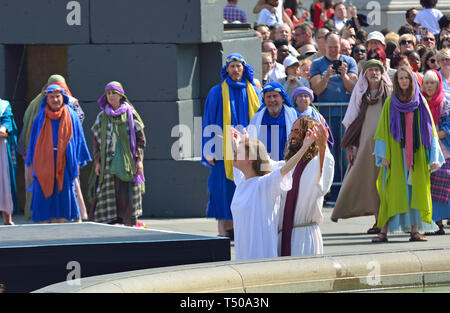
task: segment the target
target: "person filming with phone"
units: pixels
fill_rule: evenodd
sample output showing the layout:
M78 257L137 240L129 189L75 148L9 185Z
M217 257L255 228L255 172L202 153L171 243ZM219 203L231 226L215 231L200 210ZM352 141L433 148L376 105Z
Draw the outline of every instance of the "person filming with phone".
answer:
M326 46L326 55L313 61L310 69L311 85L314 92L318 97L317 102L349 102L352 91L358 79L358 71L356 61L351 57L340 54L340 36L334 33L328 33L325 38Z
M351 94L358 79L358 70L356 62L352 57L340 54L340 36L334 33L328 33L325 38L325 55L313 61L310 70L310 84L312 89L317 96L317 102L326 103L335 103L339 102L347 106L350 100ZM340 151L341 141L343 133L343 127L341 127L342 118L340 115L340 110L330 110L328 114L324 114L333 136L335 140L334 145L331 150L333 156L336 161L334 176L336 182L339 181L345 172L346 163L345 154ZM332 192L331 198L337 197L336 193ZM339 165L344 164L343 169Z

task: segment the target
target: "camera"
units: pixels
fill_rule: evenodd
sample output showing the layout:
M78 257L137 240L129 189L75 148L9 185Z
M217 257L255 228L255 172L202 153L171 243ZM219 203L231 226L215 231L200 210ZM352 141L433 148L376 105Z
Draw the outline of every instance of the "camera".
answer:
M333 67L332 67L334 71L338 72L339 67L342 65L342 61L338 60L334 60L333 62L332 60Z

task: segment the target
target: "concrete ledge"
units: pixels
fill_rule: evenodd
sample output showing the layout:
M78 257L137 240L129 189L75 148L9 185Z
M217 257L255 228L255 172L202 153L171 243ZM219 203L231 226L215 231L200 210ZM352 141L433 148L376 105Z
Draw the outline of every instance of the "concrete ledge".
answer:
M450 284L450 249L436 249L432 250L400 251L353 255L319 256L306 258L300 257L279 258L250 262L234 261L151 269L93 277L82 279L80 285L70 286L66 281L34 291L38 293L150 293L196 293L237 292L260 293L269 292L273 293L304 292L340 292L373 291L384 289L420 287Z

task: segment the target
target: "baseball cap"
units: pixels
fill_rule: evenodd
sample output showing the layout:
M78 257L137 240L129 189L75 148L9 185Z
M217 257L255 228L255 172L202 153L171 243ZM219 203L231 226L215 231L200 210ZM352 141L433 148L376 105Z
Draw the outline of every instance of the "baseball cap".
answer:
M283 62L283 67L284 65L285 69L290 66L295 65L293 64L298 63L299 65L299 60L297 58L290 55L286 57Z

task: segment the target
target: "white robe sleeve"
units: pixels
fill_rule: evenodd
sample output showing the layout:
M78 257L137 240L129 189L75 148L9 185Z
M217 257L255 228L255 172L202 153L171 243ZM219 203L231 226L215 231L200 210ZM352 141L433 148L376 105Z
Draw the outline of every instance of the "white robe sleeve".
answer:
M281 168L277 168L277 169L268 174L261 177L261 183L262 187L261 191L265 193L265 194L269 194L272 199L274 199L279 196L284 192L289 191L292 187L292 173L290 172L282 178L281 172Z
M238 169L235 167L233 167L233 176L236 187L237 186L242 183L245 179L245 177L243 173Z
M317 185L319 189L319 192L320 196L324 196L329 190L330 189L333 182L334 174L334 166L335 162L333 157L327 146L325 152L325 156L322 170L322 174L319 178L318 176L318 181ZM320 175L320 167L317 174Z

